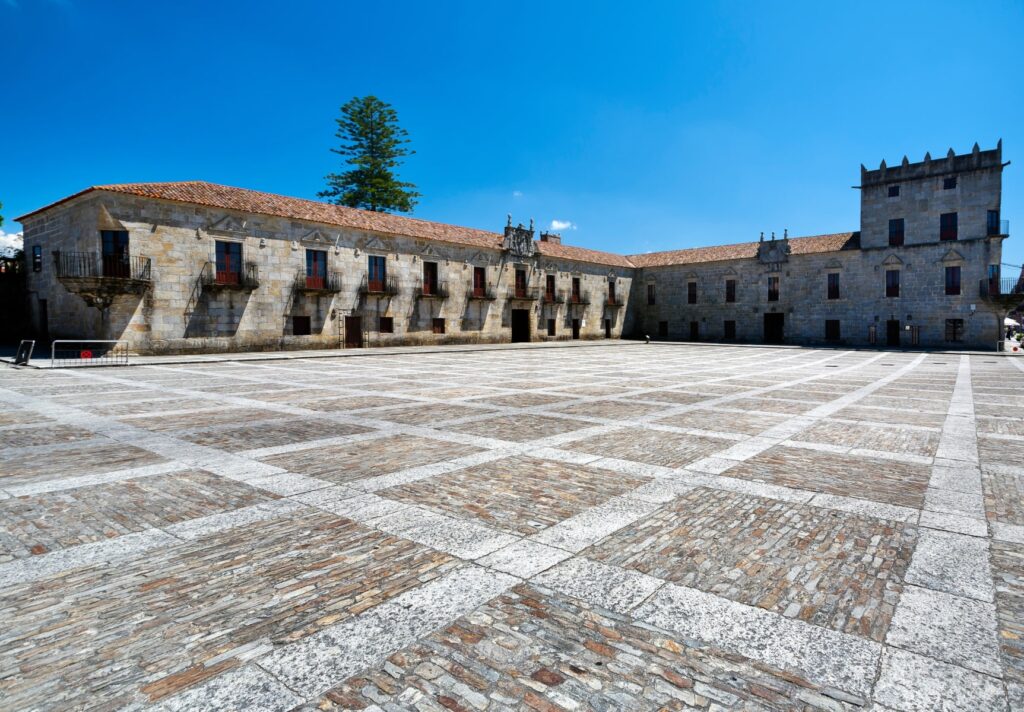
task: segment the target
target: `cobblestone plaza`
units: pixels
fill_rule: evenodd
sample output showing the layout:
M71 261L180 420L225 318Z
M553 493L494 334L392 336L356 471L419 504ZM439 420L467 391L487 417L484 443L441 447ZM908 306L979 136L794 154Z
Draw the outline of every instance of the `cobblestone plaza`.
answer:
M1024 710L1024 360L1001 356L605 342L564 346L392 354L368 352L308 359L159 363L120 368L0 371L0 710L327 710L604 710L621 709Z

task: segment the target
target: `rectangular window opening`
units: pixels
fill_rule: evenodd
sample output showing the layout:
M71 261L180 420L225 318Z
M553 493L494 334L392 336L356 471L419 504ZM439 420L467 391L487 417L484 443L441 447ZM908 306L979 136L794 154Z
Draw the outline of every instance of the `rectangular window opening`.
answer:
M380 316L378 323L378 331L381 333L394 333L394 326L393 317Z
M940 240L945 241L952 241L958 239L958 212L940 214Z
M827 276L827 299L834 300L840 299L839 277L840 277L839 273L829 273Z
M904 230L905 224L903 217L896 219L890 219L888 223L889 233L889 246L900 246L904 245L905 239L905 234Z
M945 295L961 295L961 266L947 266L945 269Z
M292 333L296 336L302 336L311 335L311 318L308 316L292 316Z
M886 270L885 294L887 298L894 298L900 296L900 270Z

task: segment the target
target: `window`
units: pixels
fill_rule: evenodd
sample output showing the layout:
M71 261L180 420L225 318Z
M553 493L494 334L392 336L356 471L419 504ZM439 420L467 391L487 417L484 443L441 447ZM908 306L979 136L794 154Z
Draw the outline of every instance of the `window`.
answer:
M302 335L311 335L311 320L309 316L292 316L292 334L297 336Z
M943 183L943 189L946 190L955 189L957 186L957 177L953 176L944 178Z
M945 295L961 295L961 266L947 266L945 269Z
M393 317L380 316L378 323L378 331L381 333L394 333Z
M728 279L725 284L726 288L726 294L725 301L728 303L734 303L736 300L736 279Z
M218 241L215 243L216 259L216 282L220 284L239 284L241 280L242 243Z
M779 277L773 276L768 278L768 292L767 301L779 301Z
M573 303L581 303L580 278L573 276L571 284L571 299Z
M316 289L324 289L327 272L327 252L323 250L316 250L306 249L306 284L307 288Z
M987 213L987 225L986 234L989 236L993 236L1001 234L1000 219L1000 212L997 210L989 210Z
M385 287L387 273L386 266L386 258L382 256L369 255L368 258L368 289L372 292L383 292Z
M32 247L32 266L33 272L42 272L42 251L41 246L37 245Z
M432 323L432 330L434 334L445 334L445 318L433 318Z
M900 246L904 245L904 227L905 223L903 218L896 219L890 219L888 223L889 229L889 246Z
M433 295L437 293L438 281L438 266L436 262L423 262L423 277L422 290L424 295Z
M547 321L547 334L550 338L556 336L556 320L550 317Z
M656 305L656 294L655 289L656 285L652 283L647 285L647 305Z
M693 281L690 282L688 282L687 289L687 304L697 304L697 283Z
M478 297L482 297L486 296L486 267L474 267L473 280L473 296Z
M956 212L940 214L940 240L958 240L958 215Z
M518 298L525 298L527 288L526 271L522 269L518 269L515 271L514 282L514 296Z
M832 300L840 299L839 277L840 278L839 273L829 273L827 276L827 299Z
M888 298L900 297L900 270L886 270L885 295Z
M945 319L945 342L961 343L963 339L963 333L964 319Z
M736 324L735 320L725 320L723 332L725 340L735 340L736 336Z
M668 335L668 321L660 321L658 324L658 336L665 339Z
M610 279L608 282L608 304L616 304L616 298L615 290L616 284L614 279Z
M547 302L553 302L555 298L556 286L556 276L552 274L548 274L546 277L545 290L545 297Z
M129 264L129 236L127 231L118 231L102 230L101 234L102 250L102 275L110 277L130 277Z
M830 319L825 321L825 340L829 342L838 342L840 339L840 320Z
M889 185L888 188L888 197L892 198L900 196L900 185Z

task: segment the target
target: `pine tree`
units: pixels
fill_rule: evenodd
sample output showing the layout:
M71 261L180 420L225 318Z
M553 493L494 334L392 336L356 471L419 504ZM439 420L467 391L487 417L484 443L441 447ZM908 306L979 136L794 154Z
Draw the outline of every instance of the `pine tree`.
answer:
M325 176L329 188L317 194L336 204L376 211L411 212L416 204L417 193L413 184L400 181L395 172L404 157L416 153L405 146L409 141L407 132L398 125L397 113L390 105L371 95L354 98L341 107L341 117L337 119L338 129L335 135L343 142L333 152L346 157L350 170L340 174L334 173Z

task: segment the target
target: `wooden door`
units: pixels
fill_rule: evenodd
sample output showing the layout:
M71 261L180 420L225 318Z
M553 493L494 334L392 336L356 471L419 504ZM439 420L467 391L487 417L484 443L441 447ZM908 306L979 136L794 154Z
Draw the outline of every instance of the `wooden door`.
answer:
M344 321L345 335L345 348L362 348L363 344L362 325L360 316L346 316Z

